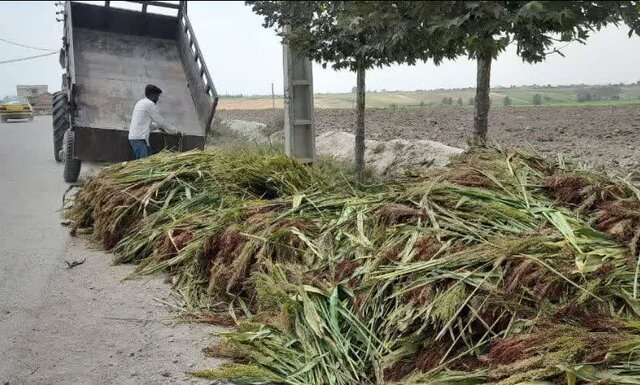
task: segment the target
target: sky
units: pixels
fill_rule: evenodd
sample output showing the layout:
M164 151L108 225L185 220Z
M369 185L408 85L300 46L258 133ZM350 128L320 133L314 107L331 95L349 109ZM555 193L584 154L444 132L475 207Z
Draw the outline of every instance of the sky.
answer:
M270 94L272 82L277 93L282 94L282 46L274 31L262 28L262 18L252 13L251 9L242 2L225 2L191 1L188 10L195 32L219 94ZM562 49L565 56L552 55L545 62L531 65L521 62L512 46L493 63L491 85L496 86L543 84L602 84L640 81L640 37L629 38L625 28L610 27L593 34L586 44L572 43ZM415 66L393 66L367 72L367 86L369 90L406 90L474 87L476 77L475 62L463 58L436 66L422 63ZM59 50L62 36L62 23L56 22L56 7L53 1L1 1L0 6L0 38L39 48ZM15 63L0 64L0 96L15 94L16 84L48 84L50 91L60 90L62 70L59 65L57 54ZM318 93L337 92L349 92L355 84L355 74L345 71L335 71L314 65L314 91ZM36 55L46 52L10 45L0 40L0 61ZM122 2L111 2L117 6Z

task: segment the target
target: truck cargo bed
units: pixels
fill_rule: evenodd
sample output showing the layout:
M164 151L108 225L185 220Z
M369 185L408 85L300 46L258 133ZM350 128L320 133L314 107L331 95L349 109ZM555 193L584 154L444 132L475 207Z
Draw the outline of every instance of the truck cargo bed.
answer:
M133 153L127 137L134 104L143 97L146 84L154 84L163 90L158 105L162 116L177 127L185 136L174 136L152 132L150 143L153 153L166 149L181 151L202 149L215 112L218 97L186 12L186 2L182 1L178 4L165 2L131 2L141 5L141 11L112 7L108 1L101 5L66 1L64 14L65 26L60 62L65 71L63 82L73 139L68 151L73 159L81 161L115 162L133 159ZM175 10L175 16L150 12L150 7L162 7ZM64 103L59 105L59 114L64 113L61 109Z
M183 133L193 135L202 135L202 130L189 90L187 80L175 41L150 37L127 35L81 28L76 28L74 34L76 69L76 101L79 111L76 124L83 127L110 129L128 129L133 107L137 101L144 97L144 89L147 84L155 84L163 90L158 106L163 116L179 128Z

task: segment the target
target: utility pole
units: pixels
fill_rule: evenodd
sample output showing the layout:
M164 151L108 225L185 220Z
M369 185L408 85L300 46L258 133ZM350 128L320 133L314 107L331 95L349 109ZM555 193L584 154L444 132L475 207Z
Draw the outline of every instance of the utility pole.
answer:
M284 93L284 105L285 147L286 155L297 159L305 163L312 163L315 158L315 132L312 64L309 59L292 51L288 44L283 43ZM285 26L285 32L289 29Z

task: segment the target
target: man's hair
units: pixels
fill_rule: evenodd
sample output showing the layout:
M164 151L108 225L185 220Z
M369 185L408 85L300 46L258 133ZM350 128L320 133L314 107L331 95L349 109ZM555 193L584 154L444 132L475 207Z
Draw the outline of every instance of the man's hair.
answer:
M148 97L152 95L158 94L158 95L162 93L162 90L158 87L154 85L150 84L148 84L145 88L145 96Z

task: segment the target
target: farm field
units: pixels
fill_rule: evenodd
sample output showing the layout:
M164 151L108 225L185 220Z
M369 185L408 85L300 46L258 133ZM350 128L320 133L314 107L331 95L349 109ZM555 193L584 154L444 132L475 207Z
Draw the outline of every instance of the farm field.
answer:
M513 106L533 106L533 96L537 94L541 96L543 105L554 106L579 105L577 106L620 105L640 103L640 84L619 86L573 86L492 88L491 95L494 107L502 108L505 97L510 97ZM476 92L474 88L451 90L403 91L368 92L366 96L367 108L408 107L419 107L441 105L443 98L452 98L454 106L458 104L458 98L465 107ZM271 96L239 97L226 97L222 94L219 105L219 109L266 109L274 107ZM315 108L353 108L355 101L355 93L337 93L335 94L315 94ZM587 92L603 94L602 100L578 101L578 94ZM281 96L276 96L275 103L277 108L283 108L283 101ZM618 92L619 100L613 100L609 94Z
M640 170L640 152L637 147L640 142L640 105L598 106L551 106L505 107L493 109L490 114L489 138L504 146L531 148L547 156L563 154L567 159L585 163L590 166L609 168L620 167L629 170ZM389 140L394 139L422 139L433 140L457 147L465 147L467 134L473 123L473 108L466 106L435 106L423 108L369 108L366 113L367 139ZM352 132L355 119L353 111L349 109L315 109L316 129L318 134L332 130ZM238 119L272 124L283 110L225 110L216 115L218 119Z

